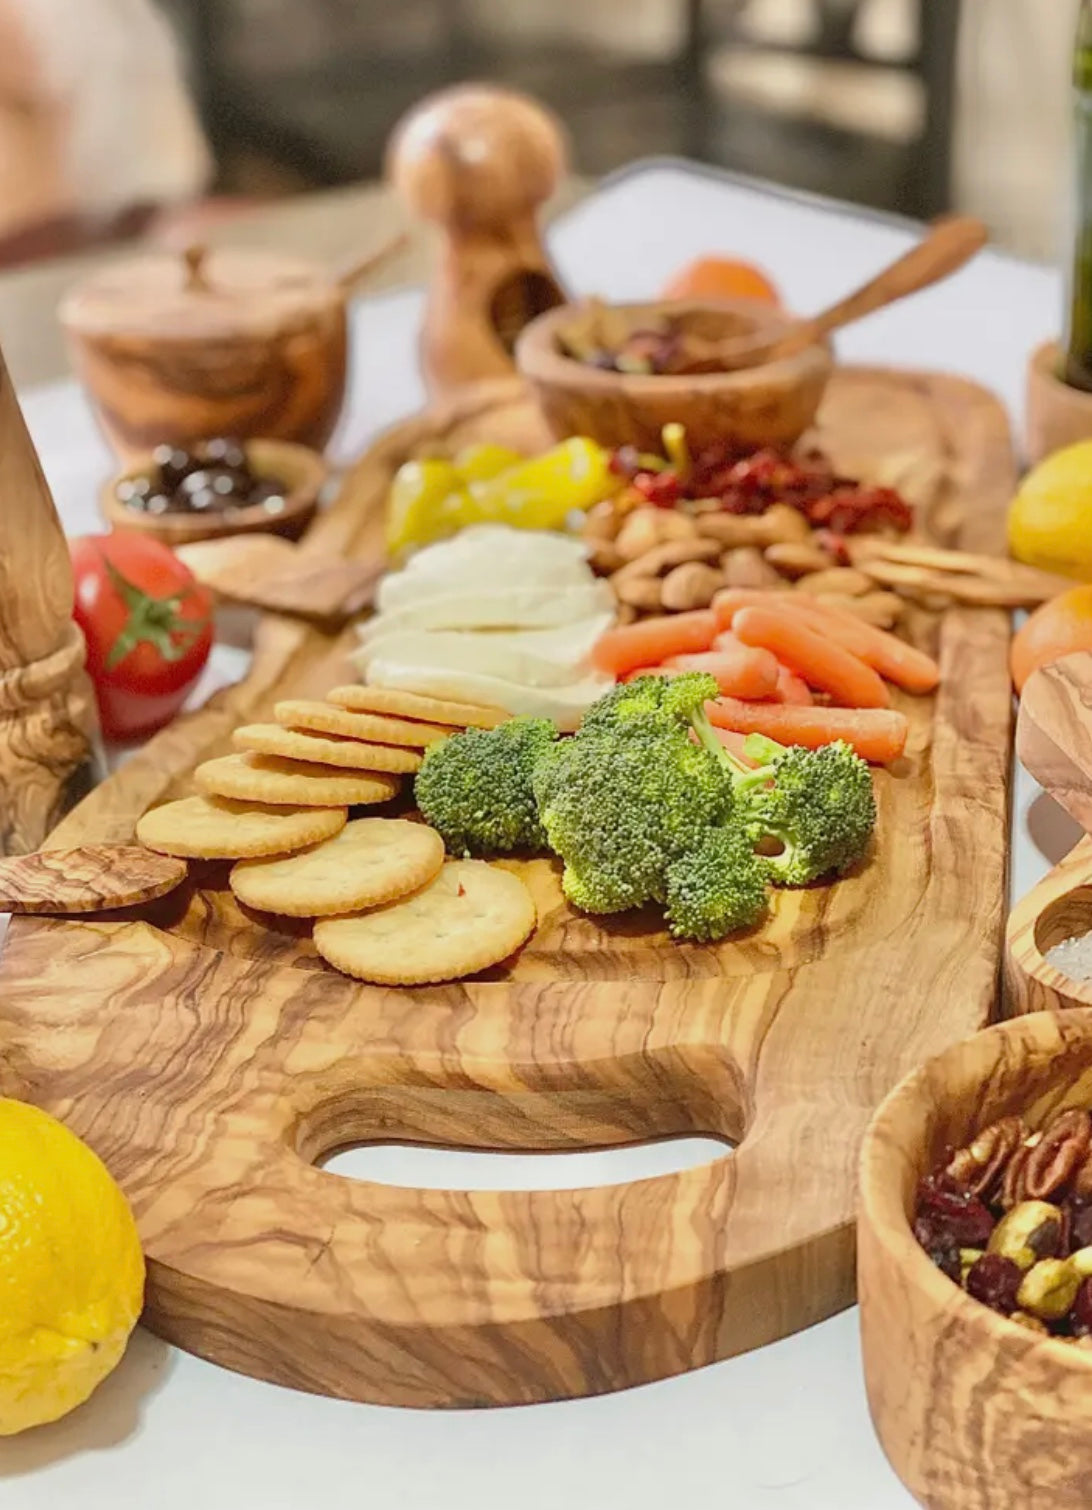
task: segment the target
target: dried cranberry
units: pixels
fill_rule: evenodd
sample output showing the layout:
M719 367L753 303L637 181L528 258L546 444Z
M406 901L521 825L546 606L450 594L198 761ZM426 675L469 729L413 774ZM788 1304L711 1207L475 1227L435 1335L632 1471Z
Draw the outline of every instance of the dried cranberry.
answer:
M1013 1260L1000 1254L986 1253L976 1260L968 1272L966 1282L967 1292L975 1299L995 1310L1007 1315L1017 1308L1017 1294L1023 1278L1023 1272Z
M984 1247L995 1227L995 1220L987 1207L969 1191L943 1185L936 1178L923 1181L919 1187L918 1218L926 1222L933 1233L949 1238L963 1247Z
M1092 1336L1092 1278L1086 1278L1082 1282L1078 1290L1070 1315L1073 1334L1077 1336Z
M959 1283L961 1275L960 1244L948 1235L935 1229L927 1218L919 1217L914 1225L914 1233L917 1240L932 1262L950 1278Z
M677 474L672 469L659 472L641 471L632 478L632 485L648 503L658 507L673 508L680 499L680 486Z

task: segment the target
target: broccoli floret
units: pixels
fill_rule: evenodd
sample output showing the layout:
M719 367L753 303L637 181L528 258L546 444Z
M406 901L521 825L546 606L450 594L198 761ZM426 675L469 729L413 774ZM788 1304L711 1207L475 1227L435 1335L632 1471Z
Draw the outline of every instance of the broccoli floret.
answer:
M672 861L667 870L666 917L674 937L704 942L715 941L736 930L752 926L764 916L768 907L767 872L746 834L736 826L707 829L694 848Z
M783 848L766 861L772 879L780 885L801 886L826 876L843 874L861 859L867 849L877 816L871 773L867 765L845 742L839 741L814 750L782 746L762 736L751 736L744 746L747 754L763 763L748 786L744 822L752 842L774 840Z
M689 737L689 725L655 711L643 711L613 723L594 720L569 739L559 742L535 770L534 788L548 843L565 862L563 885L567 898L588 912L615 912L666 898L668 864L694 844L695 836L730 817L732 789L721 764Z
M545 718L517 717L489 730L469 728L429 747L415 781L415 798L423 817L441 834L450 853L460 856L502 854L517 850L541 851L547 845L532 787L532 769L557 738L557 729Z
M681 725L689 724L693 716L702 709L705 702L719 696L719 688L714 678L703 673L686 673L673 677L648 674L618 685L594 703L583 716L582 730L615 727L635 717L657 715Z

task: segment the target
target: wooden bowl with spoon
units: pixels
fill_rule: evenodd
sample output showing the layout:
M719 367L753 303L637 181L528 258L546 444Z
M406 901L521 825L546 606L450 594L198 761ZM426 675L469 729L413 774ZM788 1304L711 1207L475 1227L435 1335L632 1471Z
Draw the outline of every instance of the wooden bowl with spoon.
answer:
M663 426L672 421L684 424L692 450L726 439L746 448L791 446L813 421L834 363L827 339L834 330L944 278L966 263L986 242L983 223L968 217L951 217L932 225L923 240L854 292L814 317L798 319L752 300L669 301L608 307L594 301L562 306L537 317L522 333L516 345L516 366L534 389L548 423L559 437L582 432L608 446L632 444L643 450L658 450ZM646 332L644 370L638 356Z
M936 1267L915 1239L912 1228L917 1182L940 1162L947 1150L965 1147L978 1132L1002 1117L1019 1114L1035 1129L1063 1109L1092 1107L1092 1014L1082 1010L1024 1016L978 1034L919 1068L890 1094L875 1115L862 1146L858 1222L858 1282L866 1384L872 1417L884 1450L905 1486L929 1510L1005 1510L1014 1506L1049 1506L1051 1510L1086 1510L1092 1502L1092 1352L1020 1326L972 1297Z

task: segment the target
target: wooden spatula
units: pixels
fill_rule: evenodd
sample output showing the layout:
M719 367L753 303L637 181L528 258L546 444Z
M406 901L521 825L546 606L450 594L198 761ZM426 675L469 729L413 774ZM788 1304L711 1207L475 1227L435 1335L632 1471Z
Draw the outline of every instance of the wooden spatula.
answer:
M225 599L267 611L287 614L326 624L349 618L370 605L376 584L386 565L379 559L366 563L307 552L276 536L261 534L250 534L194 543L175 551L203 585Z
M119 846L103 844L71 849L47 850L0 860L0 913L79 914L126 907L156 899L175 889L188 875L185 861L155 853L139 845Z
M1087 833L1092 833L1092 652L1077 652L1034 673L1024 686L1017 725L1016 750L1025 766Z

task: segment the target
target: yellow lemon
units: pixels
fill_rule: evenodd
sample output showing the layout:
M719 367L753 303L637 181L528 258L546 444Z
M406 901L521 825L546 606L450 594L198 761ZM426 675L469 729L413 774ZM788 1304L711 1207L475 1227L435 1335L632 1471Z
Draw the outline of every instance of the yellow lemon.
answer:
M120 1360L143 1303L144 1263L133 1217L123 1194L97 1156L53 1117L27 1104L0 1097L0 1437L59 1418L83 1402Z
M1015 558L1027 564L1076 579L1092 581L1092 441L1083 441L1056 452L1027 473L1010 508L1008 523L1009 548Z

